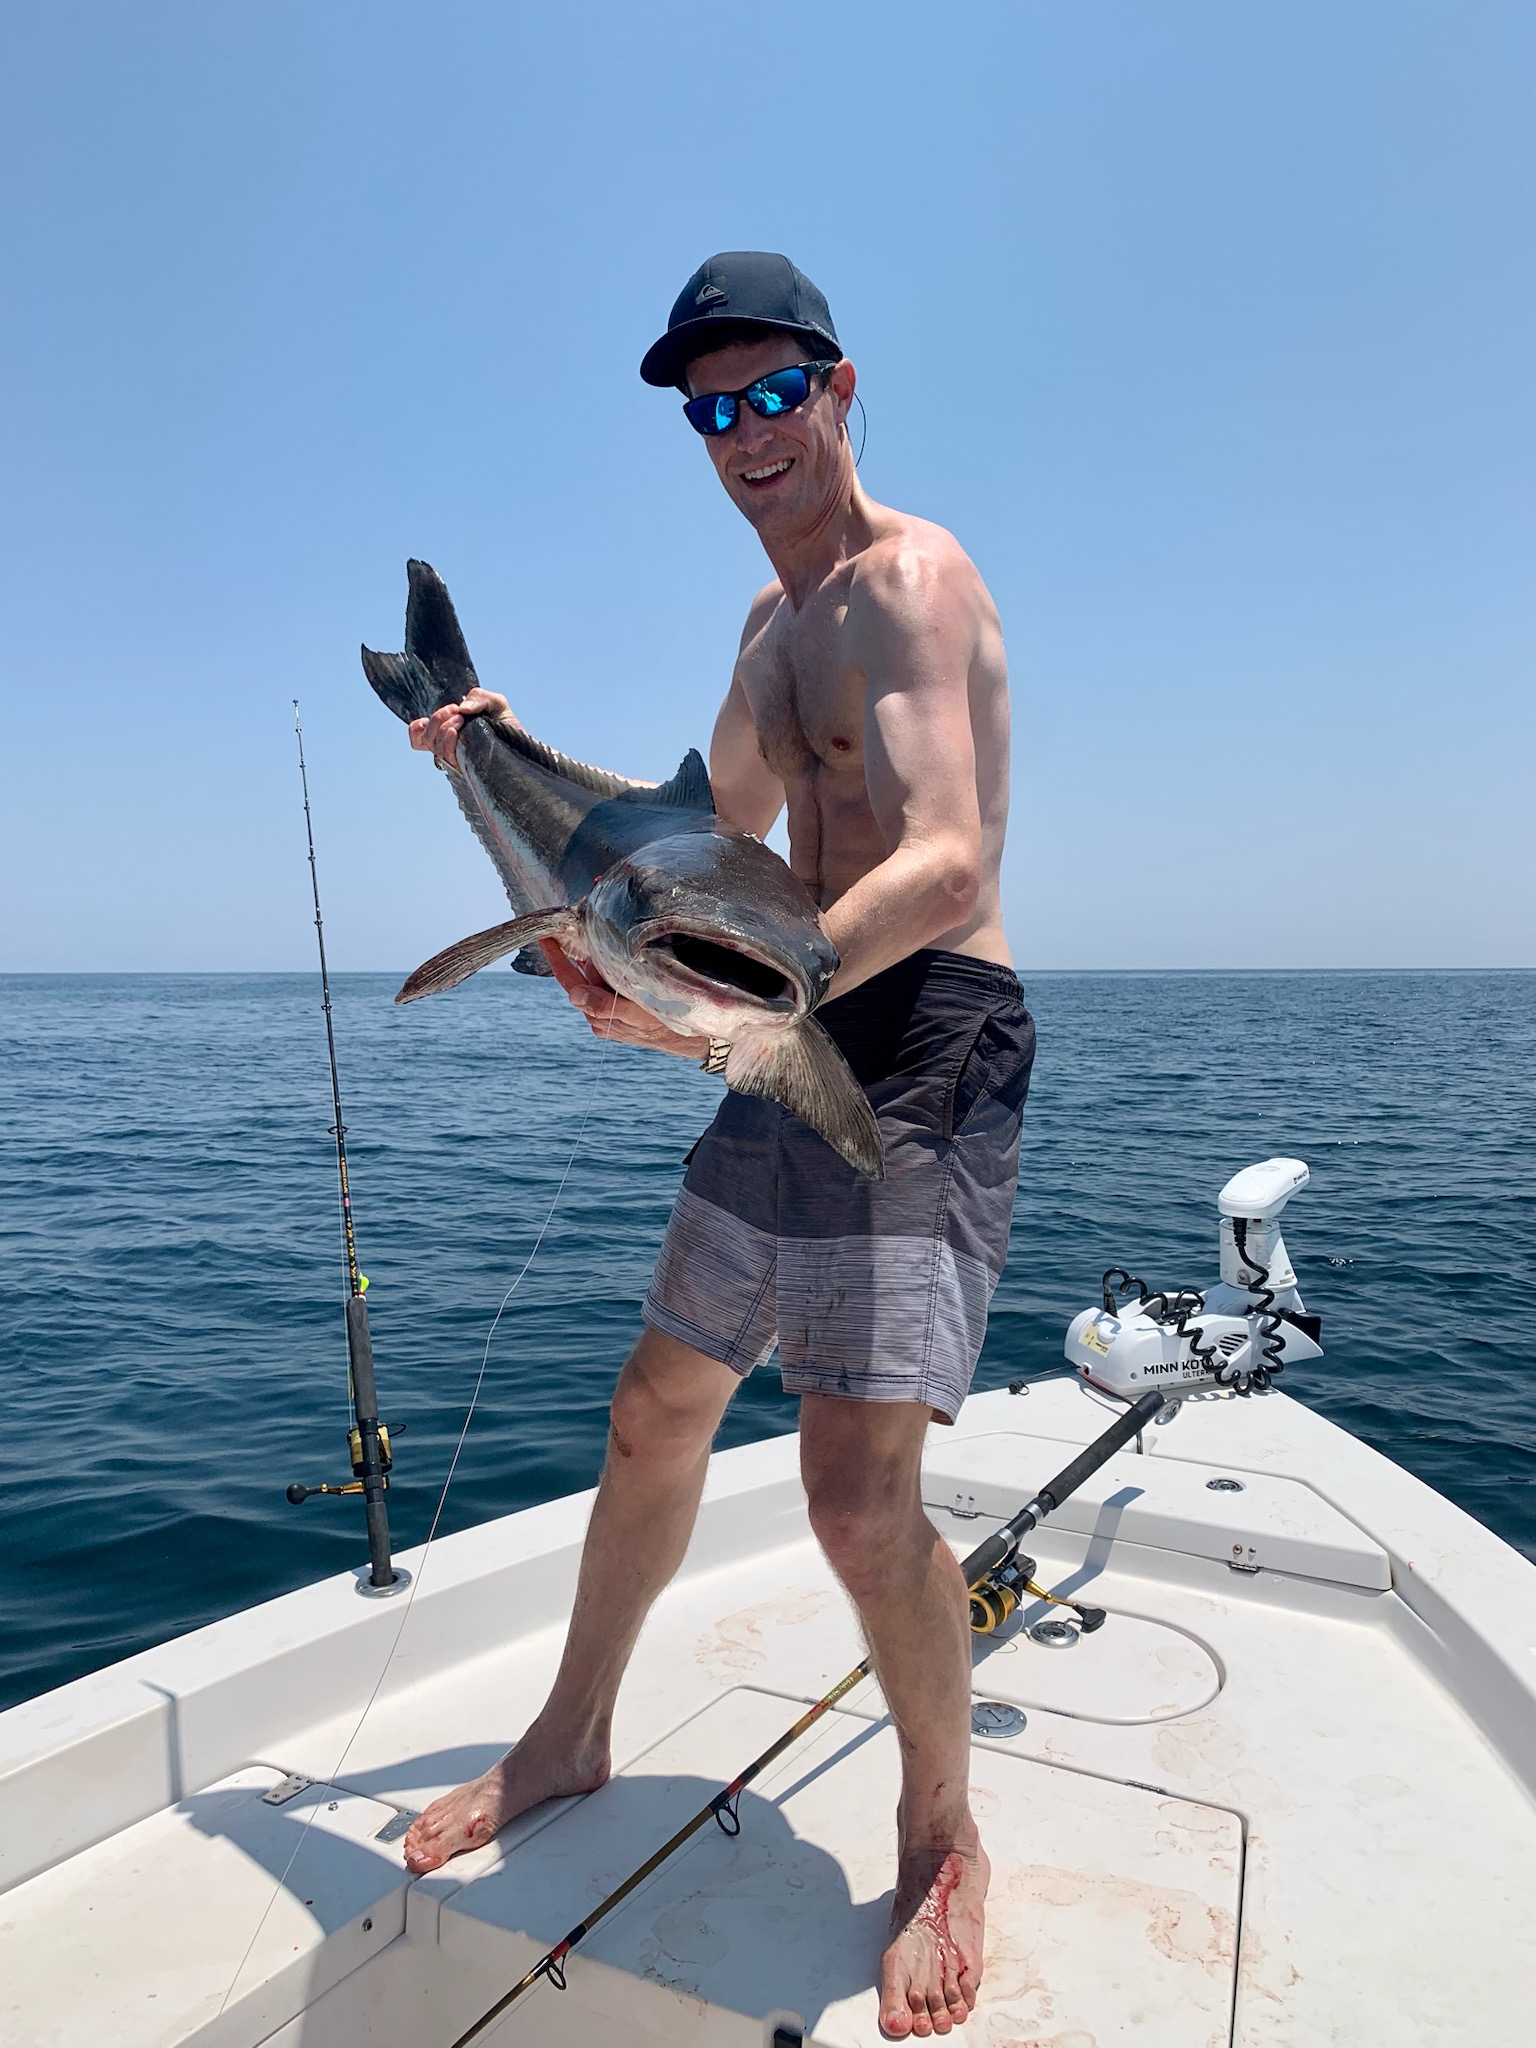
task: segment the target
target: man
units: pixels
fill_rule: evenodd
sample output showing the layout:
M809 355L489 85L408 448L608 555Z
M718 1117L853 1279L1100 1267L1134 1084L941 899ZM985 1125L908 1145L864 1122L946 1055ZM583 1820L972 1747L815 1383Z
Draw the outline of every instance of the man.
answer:
M680 1564L693 1525L714 1434L740 1378L778 1346L785 1389L800 1393L802 1466L813 1528L859 1612L899 1738L903 1773L892 1937L881 1964L881 2024L892 2038L949 2033L975 2006L988 1869L968 1800L970 1651L963 1575L921 1508L918 1465L929 1420L953 1421L968 1386L1006 1247L1034 1037L1002 933L998 873L1007 809L1009 706L997 613L976 570L948 532L873 503L857 479L846 426L856 382L821 293L782 255L717 255L690 279L640 373L655 387L678 386L728 495L755 528L776 574L752 604L710 752L716 810L729 824L764 836L786 805L792 865L815 897L842 963L819 1015L868 1091L886 1143L886 1180L867 1182L781 1106L730 1093L692 1156L644 1307L645 1330L618 1379L608 1448L562 1663L547 1706L500 1765L429 1807L406 1840L410 1868L430 1870L542 1799L592 1790L607 1778L613 1701L647 1610ZM598 1034L712 1064L708 1042L679 1037L548 946L555 973ZM503 698L481 691L411 727L412 744L450 760L466 716L512 717Z

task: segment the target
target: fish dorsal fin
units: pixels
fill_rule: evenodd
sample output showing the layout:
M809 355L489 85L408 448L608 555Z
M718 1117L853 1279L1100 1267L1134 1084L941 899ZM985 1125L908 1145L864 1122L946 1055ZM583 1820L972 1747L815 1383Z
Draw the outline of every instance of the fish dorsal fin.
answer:
M494 729L497 738L528 760L556 775L603 798L619 797L635 788L630 779L577 760L535 738L523 729L498 722ZM653 796L653 791L642 789L637 793L646 797Z
M498 722L494 729L498 739L530 761L604 799L623 799L644 805L678 809L704 816L714 815L714 802L707 768L698 750L691 749L672 778L657 785L643 784L578 760L539 740L521 728Z
M650 789L637 792L637 797L646 802L712 816L715 808L708 768L697 749L690 749L672 778Z
M452 690L444 701L457 701L477 685L477 677L446 584L429 564L412 558L407 565L409 591L406 620L406 651L424 664L439 684Z

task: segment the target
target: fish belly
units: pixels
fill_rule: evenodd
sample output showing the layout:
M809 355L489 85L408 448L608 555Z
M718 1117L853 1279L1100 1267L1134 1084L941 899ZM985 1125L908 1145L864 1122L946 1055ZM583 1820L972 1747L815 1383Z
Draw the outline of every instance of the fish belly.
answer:
M496 801L495 794L472 762L461 760L460 791L462 808L500 876L514 911L521 915L566 901L555 866L542 842L519 821L518 817Z

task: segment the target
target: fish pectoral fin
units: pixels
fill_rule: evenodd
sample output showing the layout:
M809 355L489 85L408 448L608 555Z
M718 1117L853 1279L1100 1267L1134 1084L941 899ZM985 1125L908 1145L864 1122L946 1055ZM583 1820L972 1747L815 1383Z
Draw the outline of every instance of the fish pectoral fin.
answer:
M571 939L580 928L577 913L567 905L529 914L464 938L434 956L412 973L395 997L396 1003L407 1003L454 986L491 963L544 937Z
M816 1021L807 1018L796 1025L734 1041L724 1072L727 1085L737 1092L778 1101L809 1126L864 1176L877 1181L885 1177L883 1146L874 1112L838 1048Z

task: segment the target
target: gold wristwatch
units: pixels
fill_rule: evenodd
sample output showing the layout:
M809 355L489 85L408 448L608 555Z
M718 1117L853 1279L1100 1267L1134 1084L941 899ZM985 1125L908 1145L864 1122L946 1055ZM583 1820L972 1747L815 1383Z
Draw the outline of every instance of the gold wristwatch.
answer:
M723 1077L731 1048L731 1042L710 1037L708 1053L700 1063L701 1071Z

